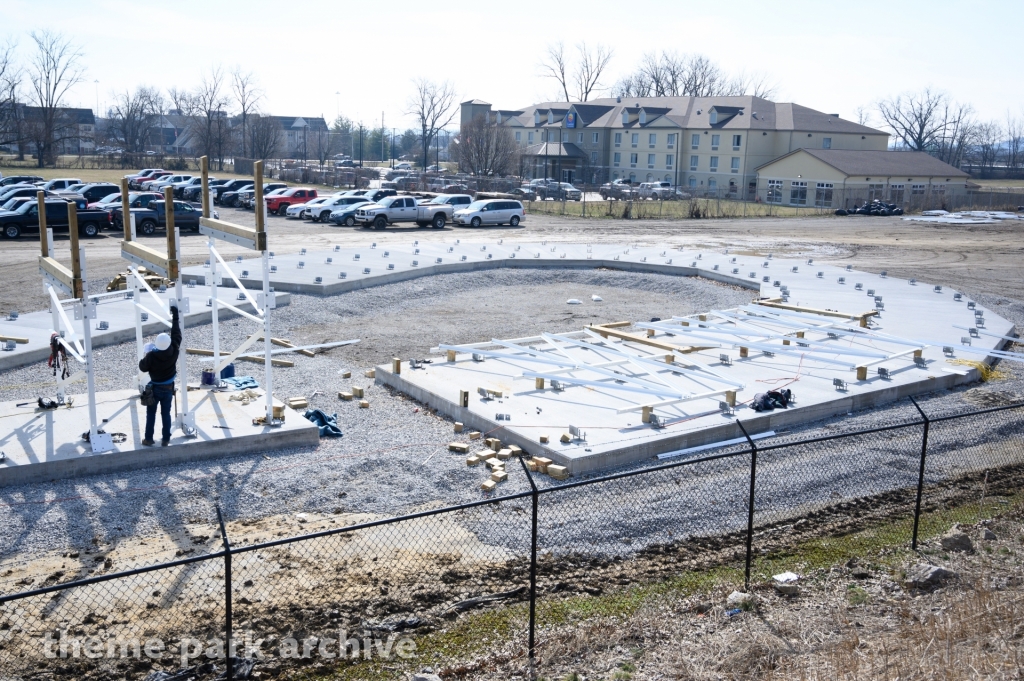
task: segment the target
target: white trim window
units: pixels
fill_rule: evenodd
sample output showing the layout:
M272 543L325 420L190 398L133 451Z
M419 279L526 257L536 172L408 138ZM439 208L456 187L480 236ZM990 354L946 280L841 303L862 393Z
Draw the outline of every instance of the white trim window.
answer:
M533 144L534 142L534 131L533 133L532 131L527 133L528 144Z
M515 134L515 140L517 143L521 143L522 139L522 135L521 131L516 131Z
M868 202L871 202L875 200L882 200L884 197L884 184L878 183L880 184L868 184Z
M803 206L807 205L807 181L791 181L790 186L790 197L789 204L792 205Z
M717 180L714 178L708 178L708 187L709 191L717 192Z
M593 132L592 135L592 144L599 144L600 137L600 133L598 132Z
M631 146L634 148L638 147L639 141L639 133L632 133L631 136Z
M620 147L622 142L622 133L618 132L614 133L614 146L616 147Z
M598 162L598 152L596 151L592 151L591 154L591 164L596 165Z
M719 160L719 156L711 156L710 161L709 172L714 173L718 171Z
M924 195L926 192L926 185L922 184L911 184L911 195Z
M721 134L713 134L711 137L711 148L713 152L719 150Z
M649 148L655 148L657 143L657 137L656 133L650 133L649 136Z
M582 145L584 142L584 133L582 132L578 132L577 135L577 144Z
M648 167L649 169L654 168L656 161L656 154L648 154Z
M569 141L569 133L567 132L562 132L561 139L562 143L568 143Z
M730 172L735 174L739 173L740 167L740 157L731 157Z
M766 199L767 203L780 204L782 203L782 192L783 180L768 180L767 193Z
M742 134L735 134L732 138L732 146L734 151L740 150L742 142Z
M822 149L831 149L832 145L832 137L822 137Z
M695 155L690 155L690 170L695 172L698 168L699 156Z
M691 134L691 150L698 150L700 141L700 134Z
M676 141L677 134L673 133L672 134L668 134L667 139L667 147L670 149L674 149Z
M666 169L670 170L673 168L674 160L674 154L666 154Z
M931 190L932 194L940 195L944 195L947 187L943 184L935 184L937 185L932 185Z
M697 185L697 178L691 176L688 180L688 186L694 189Z
M815 207L827 208L832 206L833 198L833 191L834 187L833 183L816 182L815 203Z
M889 186L889 200L893 203L899 204L904 202L905 186L904 184L893 184Z
M614 152L613 155L613 166L617 167L620 165L621 161L621 152Z
M630 156L630 167L634 169L637 165L638 161L638 154L636 153L631 153Z

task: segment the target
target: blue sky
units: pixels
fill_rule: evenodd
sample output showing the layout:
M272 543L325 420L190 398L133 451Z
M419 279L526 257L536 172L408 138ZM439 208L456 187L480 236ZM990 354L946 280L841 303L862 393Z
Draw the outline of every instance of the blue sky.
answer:
M983 120L1024 115L1024 96L1020 87L1024 58L1017 35L1024 24L1024 2L974 0L968 3L941 0L849 3L795 0L780 3L688 1L511 3L450 0L441 4L400 0L381 2L202 2L183 0L144 3L121 0L4 0L4 27L26 59L31 47L30 31L46 27L75 39L84 54L85 81L73 91L70 104L104 108L115 92L143 84L165 89L191 87L213 66L254 71L266 93L264 108L274 114L333 117L339 111L368 125L378 125L383 110L386 127L406 127L414 121L405 113L413 77L452 81L462 99L480 98L504 108L520 107L555 95L554 81L541 77L538 63L548 44L562 40L568 47L582 40L608 45L615 51L606 85L633 68L645 52L668 50L703 53L731 72L766 72L778 86L778 101L792 101L854 119L858 107L872 108L877 99L930 86L972 104Z

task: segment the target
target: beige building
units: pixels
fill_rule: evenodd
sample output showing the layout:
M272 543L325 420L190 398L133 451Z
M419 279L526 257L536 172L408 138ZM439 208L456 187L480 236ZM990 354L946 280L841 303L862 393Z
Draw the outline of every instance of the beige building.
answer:
M494 125L507 126L523 149L521 174L528 177L556 177L563 181L597 183L626 177L638 181L666 181L692 190L739 198L754 199L758 182L757 168L799 149L884 151L888 145L887 133L793 103L778 103L750 96L731 97L688 97L608 98L579 103L547 102L516 110L496 110L487 102L473 100L462 103L461 120L463 126L480 115Z
M965 193L968 174L923 152L804 148L796 150L756 167L758 196L768 203L797 206L815 206L821 208L851 208L876 199L913 209L924 206L937 207L944 205L946 196Z

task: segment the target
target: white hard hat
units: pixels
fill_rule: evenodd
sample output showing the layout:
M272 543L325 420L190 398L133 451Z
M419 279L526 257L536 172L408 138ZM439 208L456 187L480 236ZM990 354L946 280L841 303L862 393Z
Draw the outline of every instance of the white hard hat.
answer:
M165 333L162 333L157 336L156 343L156 347L161 351L165 350L169 348L171 344L171 339L169 335Z

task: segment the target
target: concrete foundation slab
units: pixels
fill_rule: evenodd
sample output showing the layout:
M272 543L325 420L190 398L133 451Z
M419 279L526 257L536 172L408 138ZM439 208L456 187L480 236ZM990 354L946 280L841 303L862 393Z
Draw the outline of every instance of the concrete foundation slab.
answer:
M140 404L136 390L97 393L97 413L107 434L124 433L128 439L107 453L95 454L81 436L90 429L86 397L79 394L72 409L40 410L33 405L19 408L15 402L0 403L0 449L5 455L0 464L0 487L56 479L65 479L252 452L287 447L316 446L319 440L318 427L287 407L285 423L278 427L254 426L252 420L264 414L264 401L260 400L244 406L239 402L229 400L230 392L191 391L189 401L196 414L197 438L187 438L179 431L174 432L169 447L160 447L160 416L156 418L156 447L142 446L147 409Z

